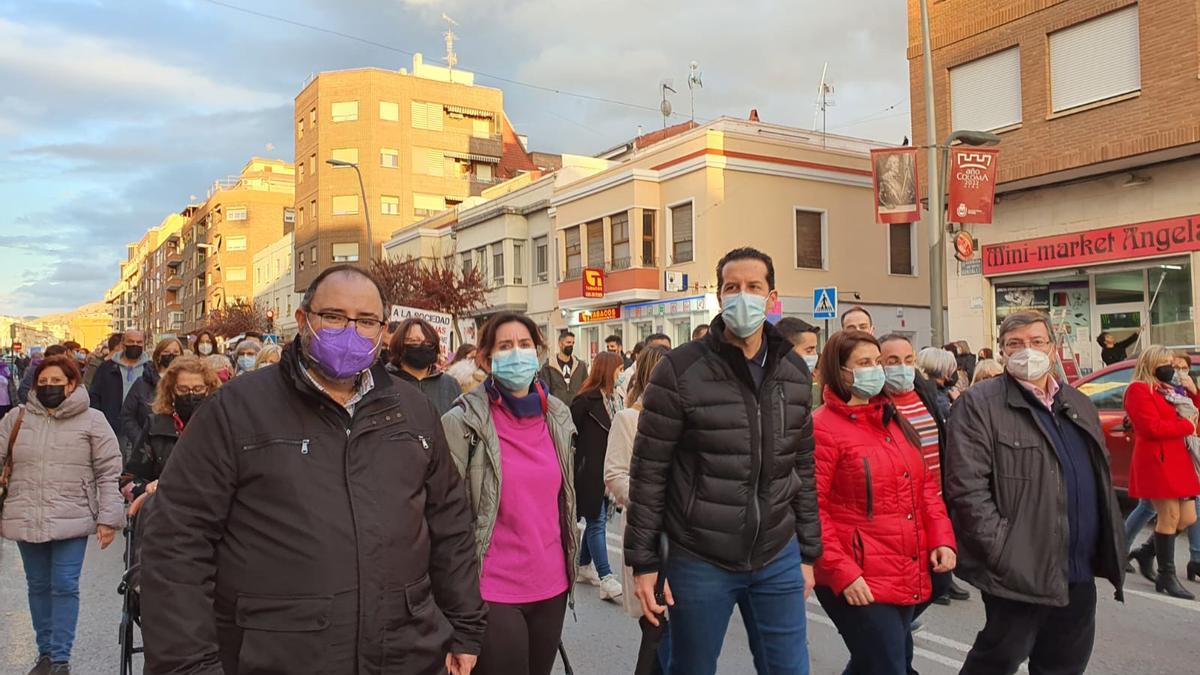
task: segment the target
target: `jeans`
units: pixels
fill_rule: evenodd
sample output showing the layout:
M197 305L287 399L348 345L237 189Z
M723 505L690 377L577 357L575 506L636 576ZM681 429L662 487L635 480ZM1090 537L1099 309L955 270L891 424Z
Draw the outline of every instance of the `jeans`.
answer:
M74 640L79 610L79 581L87 544L87 537L41 543L18 542L27 580L29 606L39 655L48 655L53 662L69 662Z
M1189 544L1189 560L1194 563L1200 563L1200 523L1187 527L1187 536Z
M734 606L740 609L746 628L756 671L761 675L807 675L809 671L806 631L804 586L798 542L794 537L773 560L757 571L731 572L676 550L668 556L667 578L676 604L669 610L670 628L670 675L713 675Z
M917 672L912 669L913 643L911 628L917 607L877 603L863 606L851 606L842 595L836 594L827 586L817 586L815 593L823 609L836 626L850 654L850 660L842 675L904 675Z
M1147 499L1141 499L1127 517L1125 521L1125 531L1127 547L1127 551L1133 547L1134 541L1137 536L1151 520L1155 514L1151 501Z
M959 675L1008 675L1016 673L1021 663L1028 659L1028 669L1031 675L1079 675L1086 672L1094 644L1097 590L1094 581L1069 584L1069 603L1065 608L1031 604L982 594L986 617L985 627L978 633Z
M581 542L579 560L579 566L585 566L594 563L597 574L601 579L612 574L608 557L606 530L607 502L602 500L599 516L595 519L585 518L586 525Z

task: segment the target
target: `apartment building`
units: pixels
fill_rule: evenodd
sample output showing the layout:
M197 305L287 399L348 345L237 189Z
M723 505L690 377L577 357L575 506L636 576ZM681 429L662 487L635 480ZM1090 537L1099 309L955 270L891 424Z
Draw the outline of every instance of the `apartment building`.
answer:
M966 226L977 252L963 262L948 261L949 336L965 339L974 347L994 346L999 322L1010 312L1030 307L1049 312L1066 347L1061 355L1083 372L1102 366L1096 338L1103 330L1121 338L1141 328L1144 344L1192 345L1197 342L1200 318L1192 309L1200 287L1200 158L1200 26L1194 1L1083 0L1010 3L965 0L929 3L937 138L961 129L992 131L1001 137L995 211L992 224ZM926 124L921 35L917 0L909 0L909 54L914 137L924 140Z
M293 258L294 248L294 232L288 232L281 237L260 250L253 257L253 304L261 315L266 316L269 309L273 313L274 319L270 331L280 336L281 342L293 338L298 330L294 315L301 302L302 294L295 291Z
M135 329L145 330L151 340L178 333L182 328L177 297L178 287L174 284L180 232L187 219L180 213L168 214L157 226L149 228L138 242L127 245L127 259L120 265L120 280L106 293L105 300L111 307L113 332Z

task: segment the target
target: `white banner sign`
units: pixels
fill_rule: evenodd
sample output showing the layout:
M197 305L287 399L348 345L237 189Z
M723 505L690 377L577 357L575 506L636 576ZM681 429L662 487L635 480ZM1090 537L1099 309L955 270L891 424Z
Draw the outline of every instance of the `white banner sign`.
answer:
M441 349L444 354L451 354L452 345L453 323L451 315L439 312L397 305L392 305L389 320L393 322L401 322L410 318L420 318L431 324L438 333L441 343Z

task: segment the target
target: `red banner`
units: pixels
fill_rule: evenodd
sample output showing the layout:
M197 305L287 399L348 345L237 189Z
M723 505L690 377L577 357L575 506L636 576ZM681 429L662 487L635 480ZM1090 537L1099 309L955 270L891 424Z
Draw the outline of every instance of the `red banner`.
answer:
M1162 255L1200 250L1200 215L1182 217L1100 229L1048 237L992 244L983 247L983 274L990 275L1029 270L1039 270Z
M950 222L963 223L990 224L992 220L997 164L998 149L960 146L950 148L949 195L948 213Z
M919 186L917 170L917 148L885 148L871 150L873 184L874 188L876 222L881 224L914 222L920 220Z

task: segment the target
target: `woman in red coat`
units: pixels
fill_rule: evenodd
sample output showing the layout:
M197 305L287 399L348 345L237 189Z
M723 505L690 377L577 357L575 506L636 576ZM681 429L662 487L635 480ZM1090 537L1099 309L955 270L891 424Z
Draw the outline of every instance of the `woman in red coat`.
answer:
M936 477L927 471L916 433L881 392L885 379L880 360L880 345L872 335L859 331L842 331L829 338L819 361L820 380L825 383L824 406L813 413L817 486L824 552L815 564L816 595L826 613L836 625L852 657L845 673L869 673L873 675L901 675L910 672L913 653L911 623L932 597L931 572L950 572L956 565L955 540Z
M1200 482L1187 445L1200 443L1196 436L1196 426L1200 396L1190 387L1183 394L1173 385L1176 377L1172 352L1160 345L1152 345L1141 353L1136 364L1132 381L1125 393L1125 409L1133 428L1134 447L1130 470L1129 496L1152 501L1157 517L1154 539L1158 568L1155 582L1156 590L1179 598L1194 599L1194 595L1182 587L1175 573L1174 554L1175 536L1197 521L1195 497L1200 494Z

